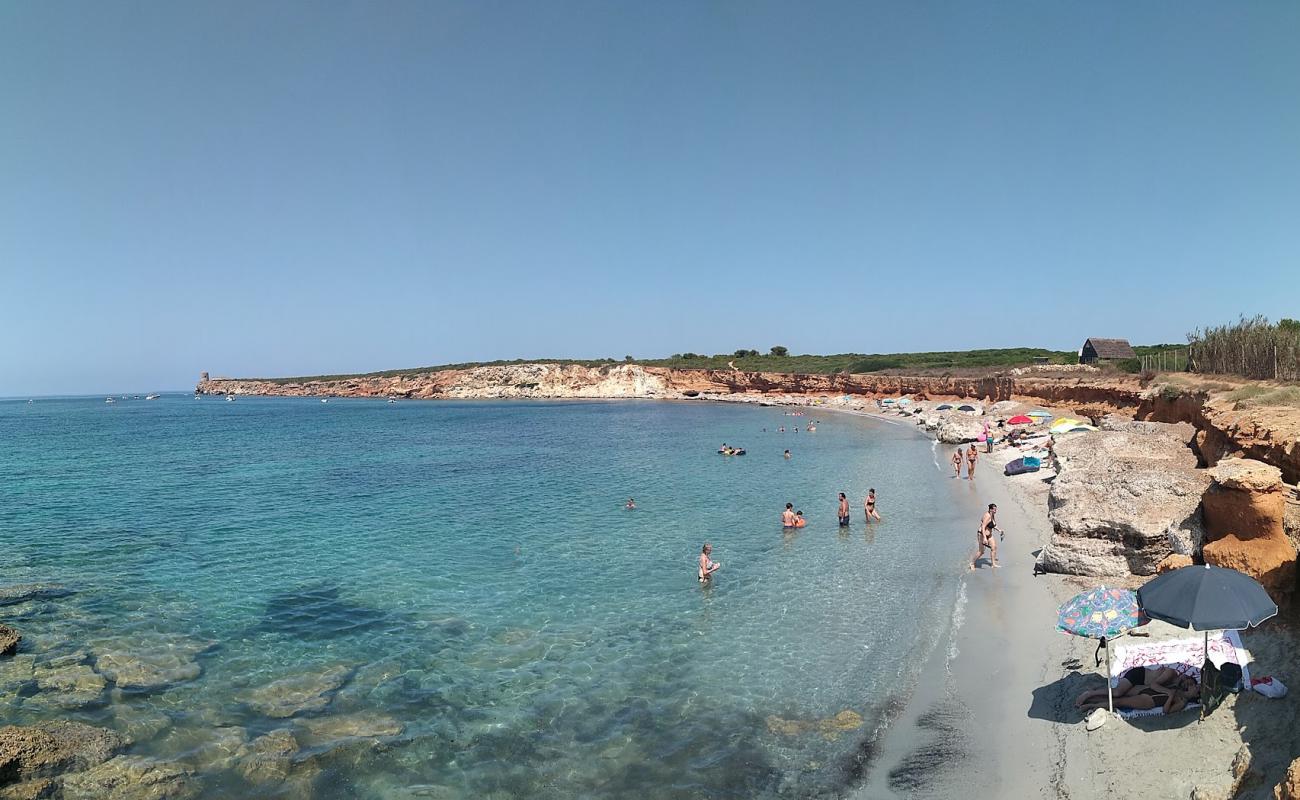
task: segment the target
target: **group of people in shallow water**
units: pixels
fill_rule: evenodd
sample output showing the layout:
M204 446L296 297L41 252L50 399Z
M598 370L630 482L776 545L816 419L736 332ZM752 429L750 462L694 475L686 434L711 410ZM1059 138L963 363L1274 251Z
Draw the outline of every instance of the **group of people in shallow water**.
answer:
M967 472L966 479L973 480L979 455L975 443L970 443L968 450L964 451L959 447L956 450L950 461L954 468L955 472L955 477L959 479L962 477L962 467L964 461L967 467Z
M782 527L787 530L806 527L806 522L802 510L795 510L792 503L787 503L782 514ZM879 521L882 519L876 508L877 503L876 490L871 488L864 499L863 505L865 521L869 523L873 520ZM840 527L848 527L850 520L850 511L847 496L844 492L838 493L837 515Z

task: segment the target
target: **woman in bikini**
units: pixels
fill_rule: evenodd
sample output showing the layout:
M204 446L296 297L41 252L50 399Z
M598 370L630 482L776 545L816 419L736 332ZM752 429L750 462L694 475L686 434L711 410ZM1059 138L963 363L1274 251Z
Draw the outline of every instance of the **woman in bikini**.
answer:
M959 447L954 454L951 460L955 470L955 477L959 479L961 478L961 473L963 458L962 450Z
M869 521L874 518L878 521L882 519L876 510L876 496L874 488L871 488L868 493L864 501L864 509L866 520Z
M1199 699L1199 685L1189 685L1191 678L1184 678L1176 687L1153 685L1144 685L1131 690L1131 693L1113 698L1114 707L1120 709L1147 710L1161 707L1165 714L1172 714L1185 708L1188 703ZM1085 711L1107 707L1108 701L1106 697L1090 701L1079 707Z
M967 466L967 480L973 480L978 454L975 444L971 443L966 454Z
M711 580L712 574L720 568L720 564L712 561L710 557L712 549L710 543L705 543L702 548L698 563L697 579L701 583L705 583Z
M1193 679L1182 675L1170 667L1151 668L1139 666L1126 670L1119 679L1112 693L1114 697L1129 696L1143 687L1150 687L1162 690L1170 688L1177 688L1187 692L1198 685ZM1082 692L1076 699L1075 706L1081 708L1090 704L1099 702L1103 704L1107 701L1108 693L1104 688Z

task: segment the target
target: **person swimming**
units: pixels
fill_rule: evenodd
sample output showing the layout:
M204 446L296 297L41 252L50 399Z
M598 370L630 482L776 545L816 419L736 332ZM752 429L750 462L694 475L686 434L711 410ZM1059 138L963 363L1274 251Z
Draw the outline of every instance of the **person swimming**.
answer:
M624 507L628 510L635 510L636 506L635 502L633 498L629 498Z
M792 458L791 452L788 448L784 451L783 458L788 459Z
M796 516L793 509L792 503L787 503L782 514L782 524L784 528L792 528L796 526Z
M697 579L701 584L710 581L712 574L720 568L721 564L713 561L710 558L712 550L711 544L706 542L703 546L698 561Z

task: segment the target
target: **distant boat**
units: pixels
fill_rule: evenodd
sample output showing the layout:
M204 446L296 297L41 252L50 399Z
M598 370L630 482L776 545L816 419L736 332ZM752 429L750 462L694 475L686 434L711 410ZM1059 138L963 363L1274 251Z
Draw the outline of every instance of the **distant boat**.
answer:
M115 402L113 398L111 397L106 397L105 402L106 403L111 404Z
M226 401L229 402L235 402L235 397L231 395L227 395L226 397Z
M198 400L200 399L200 395L197 393L195 393L193 399Z
M146 400L154 400L159 399L160 395L158 394L150 394L145 397Z
M386 401L390 404L392 404L396 403L396 399L390 398Z
M327 403L328 401L328 399L327 398L323 398L319 401L322 403Z

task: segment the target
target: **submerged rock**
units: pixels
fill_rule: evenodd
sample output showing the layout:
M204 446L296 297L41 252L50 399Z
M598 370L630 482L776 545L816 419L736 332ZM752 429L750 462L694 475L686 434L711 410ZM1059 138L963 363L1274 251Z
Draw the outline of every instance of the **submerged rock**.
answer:
M287 729L279 729L255 739L243 747L236 756L236 770L251 783L277 782L282 781L289 777L293 758L299 751L299 746L291 731Z
M62 782L62 800L187 800L198 796L200 789L192 771L178 764L137 756L118 756L86 771L65 776Z
M34 678L40 693L27 701L30 705L69 709L77 709L98 703L102 700L107 681L86 663L59 663L55 667L39 663L35 665Z
M22 639L21 634L15 629L0 623L0 656L8 656L13 655Z
M85 770L107 761L125 746L124 739L113 731L70 721L55 721L28 727L10 726L0 728L0 784L52 777L65 772Z
M1174 553L1189 555L1199 550L1204 536L1199 503L1210 481L1188 445L1195 430L1188 424L1132 423L1120 429L1063 437L1054 448L1061 468L1049 495L1049 518L1055 532L1040 556L1040 565L1049 571L1095 576L1152 575L1165 558Z
M298 588L272 597L266 605L262 622L253 628L253 632L265 631L306 640L318 640L357 633L391 623L390 617L386 612L353 603L343 598L339 587L327 584L316 584Z
M0 606L13 605L37 599L51 599L63 597L74 594L73 590L59 584L39 583L31 584L18 584L0 587Z
M306 718L299 721L298 725L306 731L308 740L314 744L330 745L348 740L385 738L401 735L406 727L401 722L389 716L371 712L361 712L353 714L334 715Z
M850 709L844 709L832 717L818 720L793 720L769 715L765 721L770 732L787 736L793 736L816 732L829 740L837 739L841 734L859 729L865 722L860 713Z
M93 641L91 645L97 654L96 665L100 673L113 682L120 689L145 692L161 690L173 685L198 678L202 671L195 658L217 647L216 641L198 639L178 634L153 634L146 636Z
M323 711L331 702L335 693L345 684L353 671L351 667L338 665L319 671L305 673L281 679L249 692L245 697L245 702L257 712L273 718L284 718Z

